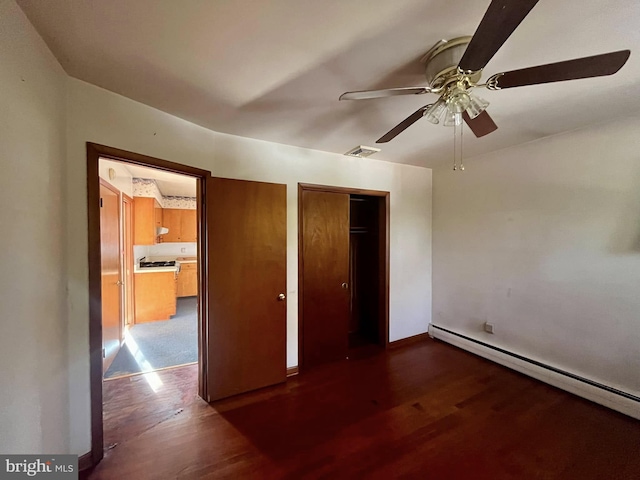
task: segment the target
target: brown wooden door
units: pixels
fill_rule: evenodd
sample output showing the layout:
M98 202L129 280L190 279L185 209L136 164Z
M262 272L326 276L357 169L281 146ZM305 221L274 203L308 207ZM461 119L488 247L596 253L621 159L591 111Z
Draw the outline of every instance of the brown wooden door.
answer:
M286 294L286 185L214 178L210 178L207 187L209 294L207 393L211 401L286 381L286 300L279 300L279 294Z
M120 246L119 209L119 194L101 182L100 189L101 204L100 213L101 265L102 324L103 358L103 373L107 370L120 348L121 334L121 284Z
M302 366L307 367L339 359L343 359L347 356L350 313L349 272L349 194L338 193L302 190L302 265L303 269L302 286Z

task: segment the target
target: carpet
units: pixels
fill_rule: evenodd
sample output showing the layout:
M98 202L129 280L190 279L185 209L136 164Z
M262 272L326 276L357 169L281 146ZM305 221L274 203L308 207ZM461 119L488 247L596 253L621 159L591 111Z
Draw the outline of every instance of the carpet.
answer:
M164 368L198 361L197 332L197 297L177 298L177 313L169 320L137 324L130 328L125 338L125 343L104 375L105 379L126 375L151 371Z

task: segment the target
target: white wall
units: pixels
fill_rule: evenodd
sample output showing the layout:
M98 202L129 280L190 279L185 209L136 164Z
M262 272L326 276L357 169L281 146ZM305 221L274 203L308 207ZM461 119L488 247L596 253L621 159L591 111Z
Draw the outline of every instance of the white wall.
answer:
M467 160L465 173L450 171L449 166L434 170L433 267L433 323L452 330L640 396L640 134L640 117L633 117L552 137ZM495 335L484 333L481 326L486 320L495 324Z
M106 159L99 159L99 176L107 182L128 196L133 197L132 175L122 163L113 161ZM111 179L109 176L109 169L113 169L115 173L115 178Z
M86 175L86 142L90 141L209 170L216 176L287 184L287 290L287 365L297 365L297 182L354 187L390 191L391 206L390 341L428 331L431 307L431 170L367 159L360 159L216 133L75 79L68 79L68 139L67 188L69 296L71 403L72 412L72 452L85 453L90 447L88 323Z
M164 243L148 246L148 255L156 257L161 256L175 256L179 257L190 256L197 256L197 243L193 242L171 242L167 243Z
M3 170L0 180L0 224L4 227L0 242L0 249L3 253L0 272L0 453L68 453L69 447L68 376L64 218L62 176L65 153L65 75L61 68L14 1L0 0L0 160Z

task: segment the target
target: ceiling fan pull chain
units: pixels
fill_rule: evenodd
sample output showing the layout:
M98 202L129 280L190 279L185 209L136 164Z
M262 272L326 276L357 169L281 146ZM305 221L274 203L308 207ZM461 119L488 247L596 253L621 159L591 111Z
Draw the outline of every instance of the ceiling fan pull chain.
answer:
M463 162L463 136L464 126L461 121L459 126L460 130L460 147L459 145L460 155L459 170L463 171L466 169L465 168L462 162Z
M456 134L457 130L457 126L454 121L454 130L453 128L454 134L454 139L453 158L453 170L455 171L457 170L456 159L457 161L456 150L456 139L457 135Z

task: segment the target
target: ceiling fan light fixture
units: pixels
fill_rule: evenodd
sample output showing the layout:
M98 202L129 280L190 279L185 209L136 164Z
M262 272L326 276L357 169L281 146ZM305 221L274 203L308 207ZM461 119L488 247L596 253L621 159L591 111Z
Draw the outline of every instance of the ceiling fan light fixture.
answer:
M447 108L446 102L440 97L425 113L425 117L430 123L434 124L438 124L443 116Z
M446 100L447 105L448 109L454 113L461 113L466 110L471 102L471 98L469 93L466 90L456 87L447 95Z
M444 117L443 125L447 127L458 126L462 125L462 113L458 112L454 112L448 109Z
M472 119L476 118L479 115L489 106L489 102L475 95L470 93L469 95L470 99L470 102L468 106L465 111L469 116Z

